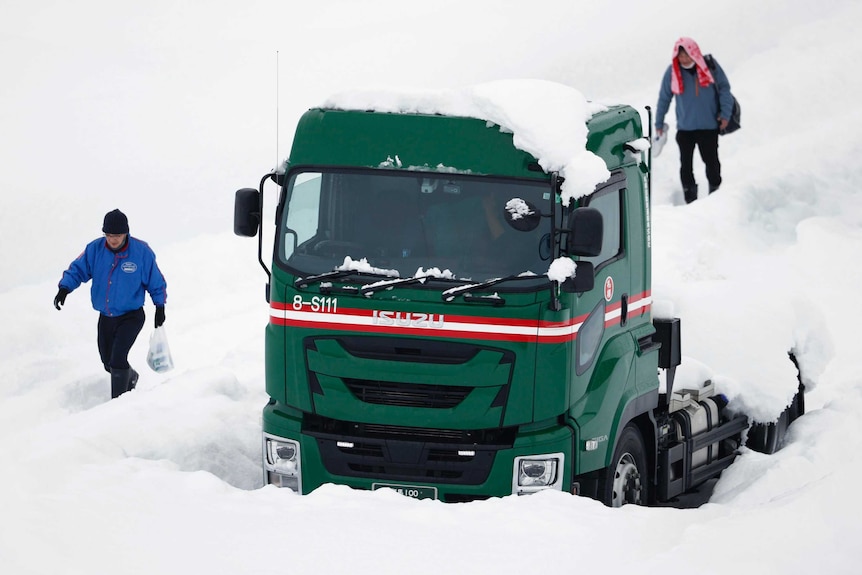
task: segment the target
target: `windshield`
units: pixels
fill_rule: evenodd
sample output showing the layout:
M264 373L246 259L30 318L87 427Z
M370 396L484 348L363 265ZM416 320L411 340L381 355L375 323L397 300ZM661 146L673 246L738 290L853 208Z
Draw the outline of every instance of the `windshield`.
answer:
M324 273L345 265L345 257L355 262L365 259L368 265L393 277L413 277L431 272L435 277L477 281L522 274L544 276L550 263L550 218L543 218L538 228L528 231L517 231L505 222L504 210L509 200L522 199L546 214L550 209L550 187L549 183L497 179L464 175L374 171L295 172L289 180L278 232L277 259L300 275Z

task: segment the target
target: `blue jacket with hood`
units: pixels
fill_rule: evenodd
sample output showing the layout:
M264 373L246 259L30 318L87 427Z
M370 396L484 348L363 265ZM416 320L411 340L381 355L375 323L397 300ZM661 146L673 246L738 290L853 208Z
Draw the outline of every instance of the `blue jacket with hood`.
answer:
M75 259L64 273L59 283L59 287L71 291L92 278L91 297L93 308L105 316L114 317L142 308L145 300L144 291L149 293L155 306L164 306L166 302L166 280L156 264L155 254L146 242L128 236L126 244L117 252L111 251L103 237L89 243L82 254Z

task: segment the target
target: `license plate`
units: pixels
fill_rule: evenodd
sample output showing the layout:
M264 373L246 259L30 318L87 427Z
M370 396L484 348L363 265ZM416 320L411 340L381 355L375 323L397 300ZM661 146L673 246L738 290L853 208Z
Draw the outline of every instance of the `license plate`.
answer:
M382 488L390 488L405 496L417 499L437 499L437 488L425 486L403 485L383 483L374 483L372 486L372 490L376 490Z

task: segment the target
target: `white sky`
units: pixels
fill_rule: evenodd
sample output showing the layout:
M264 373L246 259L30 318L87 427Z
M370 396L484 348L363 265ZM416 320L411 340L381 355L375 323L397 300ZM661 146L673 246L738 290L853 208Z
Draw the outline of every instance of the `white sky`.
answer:
M699 572L858 572L860 527L854 497L843 493L862 474L862 358L857 350L859 255L862 250L862 204L859 197L862 113L855 101L862 79L847 66L862 57L862 6L851 0L815 5L799 0L776 2L597 1L584 8L568 2L443 2L416 8L384 2L257 2L201 8L189 2L157 1L134 7L90 0L83 2L6 2L0 22L0 127L4 167L0 175L0 434L0 573L321 573L521 573L535 568L659 572L696 566ZM682 206L674 142L655 163L652 223L656 312L682 316L684 362L677 383L709 377L748 411L769 418L793 374L783 354L796 345L814 389L807 398L809 413L792 426L787 447L773 457L746 452L724 473L709 504L695 510L625 508L619 511L557 492L454 506L332 486L302 498L260 484L260 417L263 404L263 329L268 316L255 242L231 234L233 190L256 184L287 152L294 123L304 110L348 89L391 86L442 90L518 77L565 83L596 102L653 106L674 39L689 34L721 62L743 107L743 130L720 140L725 183L716 195ZM85 288L70 295L62 314L50 306L61 271L99 231L103 214L118 206L128 214L133 232L154 246L170 286L166 326L177 369L163 376L143 366L153 313L130 358L143 375L136 391L112 402L95 347L95 315ZM275 50L279 50L278 151L275 126Z

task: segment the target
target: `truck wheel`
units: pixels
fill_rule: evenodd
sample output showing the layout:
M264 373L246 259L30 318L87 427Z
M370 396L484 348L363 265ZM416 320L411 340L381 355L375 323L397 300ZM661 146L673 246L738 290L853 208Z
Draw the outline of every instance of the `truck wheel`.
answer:
M624 428L617 444L610 466L606 469L599 486L599 492L602 502L609 507L620 507L627 504L645 505L648 501L646 460L644 442L636 426L630 424Z

